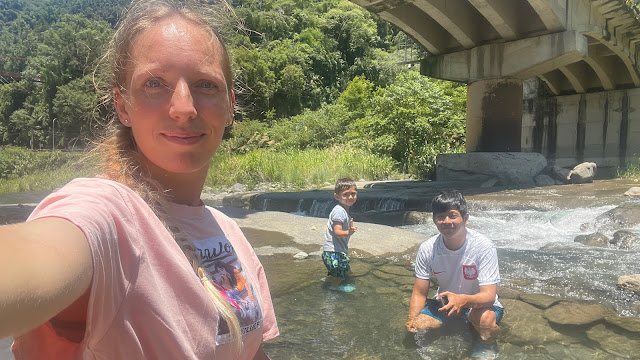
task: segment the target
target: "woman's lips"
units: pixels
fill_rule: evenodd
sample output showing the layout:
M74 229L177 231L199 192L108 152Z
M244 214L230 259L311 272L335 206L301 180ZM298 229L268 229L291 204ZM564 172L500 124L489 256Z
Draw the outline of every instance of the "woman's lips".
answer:
M170 134L161 134L166 140L172 143L183 145L189 145L194 144L200 141L204 136L204 134L174 134L168 133Z

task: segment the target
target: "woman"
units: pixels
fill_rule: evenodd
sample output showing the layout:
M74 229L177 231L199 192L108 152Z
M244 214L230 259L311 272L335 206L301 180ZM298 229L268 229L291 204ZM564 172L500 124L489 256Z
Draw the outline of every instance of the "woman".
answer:
M191 10L168 0L144 0L133 4L114 36L108 56L111 65L113 96L117 116L112 123L113 132L96 149L104 158L103 177L91 179L76 179L48 197L36 208L26 223L0 228L0 337L15 336L13 349L16 359L56 358L119 359L267 359L260 343L279 335L263 268L236 223L217 211L204 206L200 197L211 158L220 144L224 130L233 120L234 97L229 57L219 37L208 21ZM217 258L236 264L253 289L259 310L241 326L233 307L212 282L210 266Z

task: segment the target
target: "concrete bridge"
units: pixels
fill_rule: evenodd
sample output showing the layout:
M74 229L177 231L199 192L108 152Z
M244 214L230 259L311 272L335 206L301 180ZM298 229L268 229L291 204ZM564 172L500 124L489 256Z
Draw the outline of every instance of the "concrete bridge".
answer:
M640 75L638 63L640 52L640 24L635 7L622 0L351 0L394 25L409 35L430 54L420 61L422 74L436 78L468 83L467 116L467 151L538 151L561 166L592 160L602 166L616 166L630 161L635 163L640 153L640 116L632 111L640 101Z

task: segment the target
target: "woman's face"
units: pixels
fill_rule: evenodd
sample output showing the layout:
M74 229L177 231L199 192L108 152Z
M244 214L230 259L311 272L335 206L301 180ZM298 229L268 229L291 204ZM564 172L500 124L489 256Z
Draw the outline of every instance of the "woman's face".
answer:
M170 173L206 173L211 158L220 144L225 127L233 118L234 93L228 88L222 65L223 50L217 39L188 21L178 16L172 16L158 22L151 28L143 32L131 43L130 50L132 62L128 67L124 92L114 89L116 109L121 123L131 128L139 150L152 171L157 168Z

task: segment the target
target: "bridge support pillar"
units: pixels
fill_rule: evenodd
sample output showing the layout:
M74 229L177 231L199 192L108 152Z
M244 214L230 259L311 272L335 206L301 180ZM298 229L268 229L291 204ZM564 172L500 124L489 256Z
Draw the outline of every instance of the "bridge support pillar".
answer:
M518 79L503 78L499 79L478 80L469 84L467 88L467 112L466 145L466 152L520 152L521 148L523 81Z

